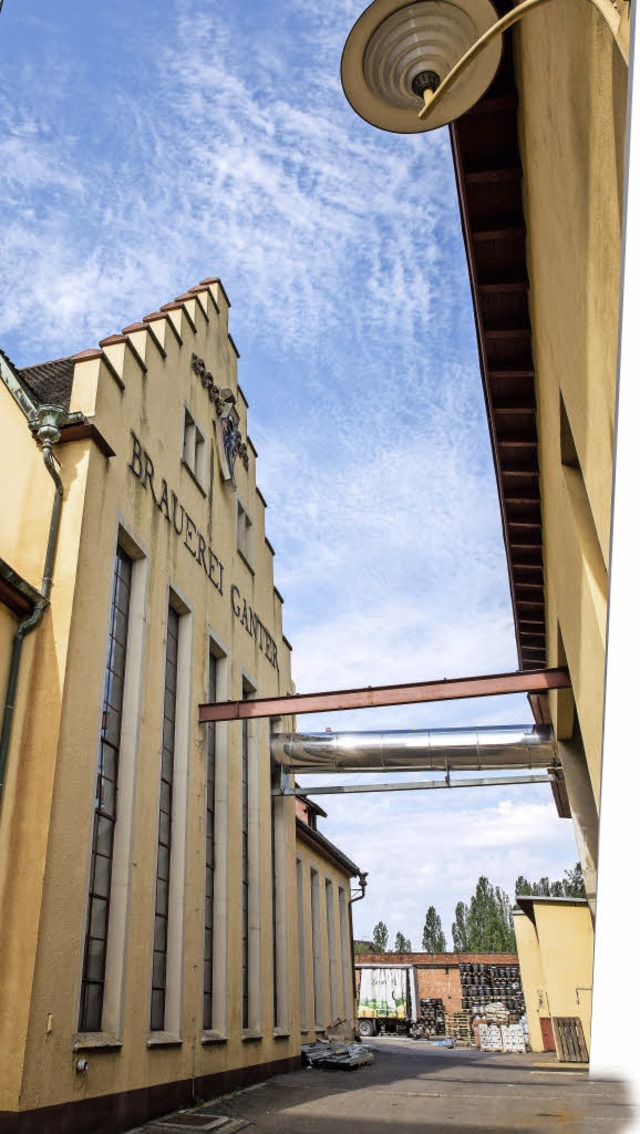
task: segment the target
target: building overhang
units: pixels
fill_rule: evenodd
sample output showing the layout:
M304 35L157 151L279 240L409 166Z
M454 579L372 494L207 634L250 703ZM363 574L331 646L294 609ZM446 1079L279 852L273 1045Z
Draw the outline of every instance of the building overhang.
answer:
M558 908L565 907L582 907L589 908L588 900L586 898L570 897L560 897L540 895L530 895L522 896L516 895L515 901L521 912L528 917L531 922L536 925L535 906L554 906Z
M42 598L40 592L24 579L0 557L0 603L5 606L21 619L31 615L38 600Z
M450 127L455 172L474 309L479 357L499 498L520 670L533 670L547 665L547 654L542 526L538 472L537 412L531 323L529 316L526 230L521 191L522 172L518 136L518 95L514 71L511 37L505 37L503 57L494 82L477 104ZM512 6L500 0L496 5L501 15Z

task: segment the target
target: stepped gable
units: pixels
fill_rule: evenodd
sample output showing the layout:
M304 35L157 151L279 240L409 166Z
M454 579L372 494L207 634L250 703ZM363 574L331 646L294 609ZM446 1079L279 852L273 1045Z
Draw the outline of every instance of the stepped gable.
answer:
M36 403L62 406L69 411L75 361L73 357L68 357L32 366L21 368L16 368L15 372L18 379Z
M196 329L192 314L187 307L187 303L196 304L209 321L200 293L208 292L215 309L219 312L219 305L210 285L217 285L224 296L228 306L231 306L219 277L208 277L156 311L144 316L143 321L124 328L122 332L101 340L99 347L81 351L71 356L22 368L11 366L17 378L33 401L39 404L56 404L70 410L75 363L94 358L102 358L113 373L114 368L104 347L124 342L130 348L142 367L146 368L130 337L132 332L145 331L149 333L159 349L164 352L153 331L153 323L162 319L166 320L182 346L182 340L170 318L170 313L182 310L192 330ZM229 336L231 346L238 355L237 348Z

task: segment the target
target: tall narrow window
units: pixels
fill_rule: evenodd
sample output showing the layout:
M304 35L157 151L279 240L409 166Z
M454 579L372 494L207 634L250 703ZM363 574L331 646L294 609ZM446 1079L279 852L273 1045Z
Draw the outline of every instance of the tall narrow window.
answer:
M342 986L343 990L342 1009L343 1018L347 1020L353 1017L354 1010L353 969L351 951L350 908L348 904L345 890L339 886L339 913L340 935L340 947L342 971Z
M203 1029L208 1030L212 1029L213 1013L213 933L214 911L214 871L215 867L214 852L215 786L216 756L216 725L212 723L207 726L206 767L206 805L205 838L204 960L203 1011ZM210 651L209 660L209 675L208 690L209 702L213 703L217 698L217 657Z
M278 866L276 849L277 831L275 797L271 796L271 866L272 930L272 984L273 1006L273 1018L274 1028L280 1025L280 1012L278 979L279 975L278 952L278 899L279 895L278 876Z
M304 866L301 860L297 858L297 897L298 919L298 964L300 1011L300 1025L301 1031L306 1032L309 1026L308 1017L307 982L307 964L304 895Z
M325 892L329 970L329 1002L331 1023L339 1017L338 999L338 975L335 918L334 903L334 894L333 883L329 880L325 880Z
M322 1029L325 1025L325 1011L323 973L323 964L321 930L320 891L320 880L318 872L311 867L310 873L311 889L311 928L312 948L314 1019L316 1029Z
M241 971L242 975L241 992L242 999L241 1016L241 1025L244 1030L249 1029L249 848L249 722L245 718L242 722L241 755ZM244 697L248 696L245 690Z
M154 931L150 1031L162 1031L165 1027L165 1009L167 982L167 964L170 868L173 809L174 765L176 720L177 665L178 651L179 615L170 605L168 610L161 768Z
M88 915L83 968L79 1027L81 1031L100 1031L102 1023L112 872L123 698L131 590L132 561L120 547L116 556L110 623L94 818Z
M243 720L241 724L240 765L240 888L241 945L240 956L240 1021L244 1039L256 1039L261 1027L261 967L263 954L261 948L260 861L260 770L258 761L257 730L254 721ZM248 679L243 679L242 686L243 699L250 699L257 692Z

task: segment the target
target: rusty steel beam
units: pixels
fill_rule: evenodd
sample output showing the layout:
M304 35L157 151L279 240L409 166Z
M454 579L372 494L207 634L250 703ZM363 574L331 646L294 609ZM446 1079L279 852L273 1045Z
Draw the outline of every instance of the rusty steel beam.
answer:
M277 697L215 703L199 704L199 723L204 723L356 709L491 696L522 692L533 693L571 687L567 669L556 668L477 677L335 691Z

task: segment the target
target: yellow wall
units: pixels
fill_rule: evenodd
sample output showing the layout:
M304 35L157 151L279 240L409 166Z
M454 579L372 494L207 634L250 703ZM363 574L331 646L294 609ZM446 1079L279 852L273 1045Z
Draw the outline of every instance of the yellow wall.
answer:
M0 1003L0 1049L9 1055L0 1062L0 1108L15 1109L20 1092L24 1050L26 1043L51 816L51 805L75 588L79 534L89 454L78 445L68 445L61 473L66 500L61 521L55 577L55 601L44 614L38 629L24 640L0 817L0 984L4 990ZM3 517L0 555L33 586L40 588L55 489L23 416L4 386L0 386L7 429L6 443L2 446L3 475L13 491L3 494Z
M540 1017L550 1017L550 1012L546 994L545 981L536 929L534 924L524 913L514 914L514 928L528 1027L530 1048L535 1052L545 1051L540 1024Z
M7 607L0 603L0 688L4 693L6 689L13 643L15 632L19 624L19 620Z
M206 700L210 633L227 657L218 686L219 699L240 699L247 679L261 696L291 692L290 652L282 637L282 602L273 586L273 553L265 540L264 504L256 488L256 456L250 447L248 471L236 460L237 494L224 483L213 439L216 412L192 364L192 352L204 360L217 385L237 391L236 354L228 334L226 295L216 282L190 300L143 331L130 334L139 358L123 342L104 346L111 366L96 357L76 363L71 408L90 415L117 455L109 459L90 440L57 445L65 496L51 607L25 645L0 828L0 979L4 991L0 1009L0 1109L28 1109L293 1057L299 1050L294 802L278 804L278 853L287 863L280 885L278 918L284 1023L274 1035L272 962L271 773L266 720L250 725L253 882L250 935L257 960L252 966L252 1035L242 1033L240 1014L240 723L216 726L223 773L217 786L216 823L220 822L216 883L221 890L217 1012L224 1025L209 1037L202 1034L202 972L206 729L197 722L197 703ZM131 843L116 884L123 896L123 951L115 963L123 977L121 1007L108 1034L77 1035L98 750L114 560L118 539L135 556L136 608L132 607L126 681L136 679L120 776L131 779L118 808L131 813ZM176 1030L161 1047L148 1030L166 625L169 587L189 612L193 648L185 680L191 682L186 724L188 770L178 785L185 801L182 828L174 832L174 847L182 848L182 960L177 980L179 1015ZM15 491L5 501L3 557L35 586L39 587L51 509L52 485L22 414L3 389L11 423L1 460L16 471ZM224 568L221 595L208 576L196 533L177 535L160 505L163 476ZM181 461L185 403L203 434L207 448L202 491ZM253 520L253 563L250 567L236 551L236 510L239 497ZM132 430L153 462L156 499L137 471ZM277 647L277 669L271 648L241 622L244 599L259 618ZM247 438L246 403L240 393L237 401L242 437ZM89 1060L88 1074L79 1077L74 1068L80 1050Z
M301 927L298 945L301 980L304 984L301 999L304 1007L301 1012L302 1039L306 1044L324 1036L353 1040L355 1024L355 1006L353 984L353 962L349 922L347 939L340 916L340 889L347 904L345 911L348 919L348 905L350 897L350 876L299 837L297 843L298 870L302 880ZM312 871L317 875L319 896L317 923L312 916ZM329 924L330 919L333 923L333 938L335 953L335 969L331 972ZM327 903L326 882L332 883L331 896ZM317 982L314 990L314 947L315 945Z
M537 392L549 665L563 664L566 652L594 797L599 799L605 639L617 347L627 68L604 22L589 5L568 0L529 14L516 31L516 67L520 97L520 143L528 243L529 296ZM561 396L577 453L579 468L563 468L561 457ZM551 705L559 737L570 735L572 721L562 717L556 694Z
M591 994L593 959L593 934L590 914L586 905L565 907L535 903L536 925L551 1017L579 1017L582 1023L586 1042L589 1048L591 1016Z
M581 1021L587 1048L590 1044L592 971L593 965L593 933L591 917L587 903L574 904L531 899L533 919L524 914L517 916L514 920L532 1050L543 1051L539 1020L539 1016L562 1017L578 1017Z

